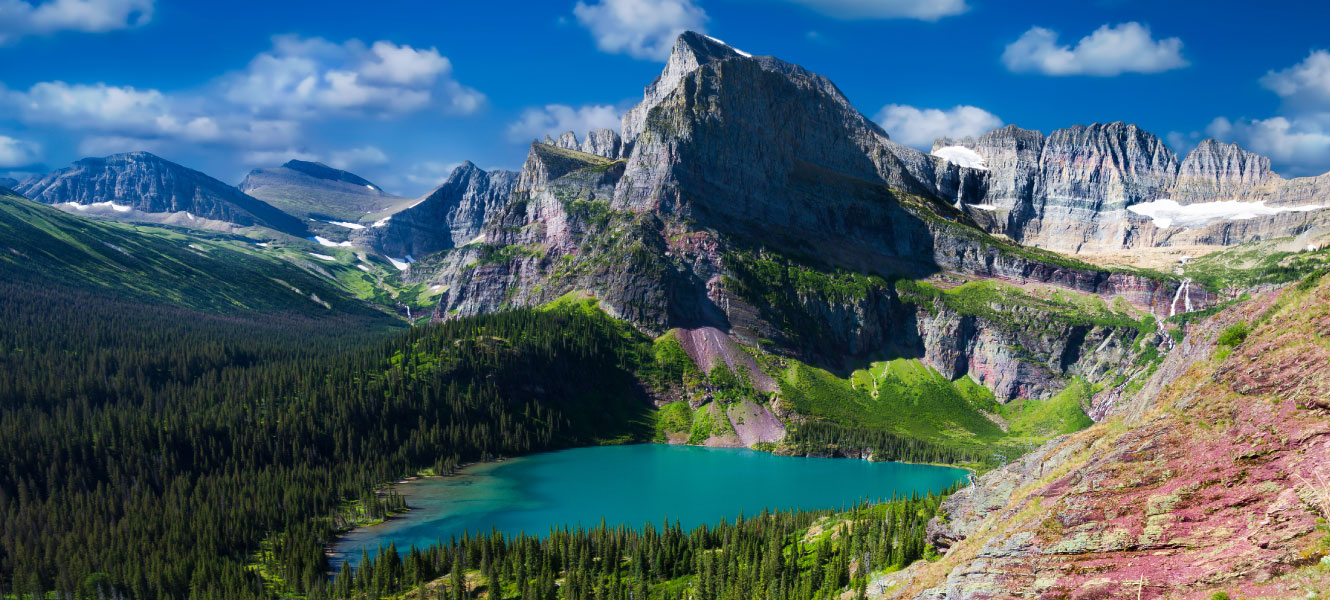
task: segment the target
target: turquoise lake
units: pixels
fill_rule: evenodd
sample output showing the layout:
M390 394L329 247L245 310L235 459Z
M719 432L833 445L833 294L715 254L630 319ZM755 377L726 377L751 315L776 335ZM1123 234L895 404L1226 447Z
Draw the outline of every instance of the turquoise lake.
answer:
M552 527L607 524L633 526L679 520L685 529L773 509L840 509L861 501L940 490L966 478L966 470L944 467L846 459L784 457L751 450L648 444L579 448L472 466L455 477L424 479L396 486L412 510L396 519L349 533L339 541L330 560L336 569L344 562L359 563L363 547L373 555L379 546L395 542L402 552L414 544L421 548L463 533L489 532L493 527L506 534L546 535Z

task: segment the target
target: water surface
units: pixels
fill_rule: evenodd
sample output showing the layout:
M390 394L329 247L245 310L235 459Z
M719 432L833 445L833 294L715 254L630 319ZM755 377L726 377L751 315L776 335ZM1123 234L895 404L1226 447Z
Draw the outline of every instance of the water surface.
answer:
M648 444L579 448L472 466L455 477L424 479L396 487L413 509L398 519L352 532L338 542L331 563L338 568L343 561L358 564L364 547L373 555L379 546L394 541L403 552L413 544L421 548L463 533L489 532L493 527L506 534L546 535L552 527L608 524L633 526L679 520L685 529L772 509L840 509L861 501L940 490L966 478L966 471L955 468L846 459L784 457L751 450Z

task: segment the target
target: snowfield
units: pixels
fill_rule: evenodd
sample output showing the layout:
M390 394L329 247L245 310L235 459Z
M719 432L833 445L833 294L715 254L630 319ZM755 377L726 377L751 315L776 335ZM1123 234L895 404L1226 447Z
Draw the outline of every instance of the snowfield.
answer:
M365 229L365 226L358 223L345 222L339 221L324 221L327 223L331 224L345 228L354 230Z
M1174 226L1193 227L1205 225L1216 221L1243 220L1278 214L1284 212L1307 212L1327 207L1318 205L1269 207L1263 202L1220 201L1182 205L1171 199L1161 199L1129 206L1126 208L1133 213L1151 218L1154 225L1162 229Z
M987 211L992 211L997 210L997 206L993 204L972 204L966 205L970 208Z
M943 159L959 166L981 170L987 170L986 164L982 156L974 150L961 146L946 146L933 151L932 155Z
M400 259L389 257L386 258L400 271L404 271L408 269L410 265L414 260L409 254L405 257Z
M337 260L335 257L327 255L317 253L309 252L310 255L316 258L327 261L333 261Z

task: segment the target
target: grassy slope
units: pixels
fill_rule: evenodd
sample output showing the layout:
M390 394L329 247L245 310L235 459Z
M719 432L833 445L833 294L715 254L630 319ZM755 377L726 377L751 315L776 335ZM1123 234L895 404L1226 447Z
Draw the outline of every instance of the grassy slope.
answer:
M429 299L422 286L402 287L391 265L361 261L348 249L323 247L302 241L276 242L262 248L249 238L230 234L126 224L79 217L15 196L0 197L0 272L12 279L103 291L128 300L156 302L203 310L293 311L306 314L337 312L384 317L402 291L417 306ZM310 253L335 257L332 261L319 259ZM359 261L369 272L356 266Z

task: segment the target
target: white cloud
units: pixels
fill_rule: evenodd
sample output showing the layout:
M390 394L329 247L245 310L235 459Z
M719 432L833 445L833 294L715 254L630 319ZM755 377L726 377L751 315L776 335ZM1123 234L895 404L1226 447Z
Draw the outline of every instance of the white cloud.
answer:
M539 108L530 108L524 111L519 120L509 124L506 132L511 141L527 141L533 138L542 138L547 135L556 137L564 132L574 131L580 138L590 131L603 128L618 131L620 127L623 111L611 105L585 105L577 108L559 104L552 104Z
M360 166L370 166L387 164L390 160L386 153L373 145L341 151L333 152L329 160L330 165L339 169L349 169Z
M1323 110L1330 110L1330 53L1323 49L1311 52L1308 57L1298 64L1280 71L1270 71L1260 81L1263 86L1279 95L1285 102L1295 109L1316 108Z
M676 37L687 30L704 32L708 16L690 0L602 0L592 5L579 0L573 11L579 23L591 32L599 49L605 52L627 54L638 59L663 60L667 59Z
M41 156L41 147L34 143L0 135L0 168L10 168L27 166L37 162Z
M1241 119L1234 121L1221 117L1215 119L1206 127L1206 134L1219 140L1236 142L1248 150L1267 156L1286 174L1295 176L1320 174L1330 168L1330 112L1301 115L1277 116L1265 119Z
M434 48L420 49L381 40L368 47L357 39L338 44L319 38L302 38L293 34L273 37L273 48L255 57L245 70L224 77L221 82L226 100L250 109L257 114L297 119L305 119L332 115L397 116L437 106L450 113L470 114L484 106L485 96L478 91L462 85L453 78L451 62Z
M1246 149L1268 156L1277 170L1286 176L1318 175L1330 171L1330 52L1315 49L1302 61L1286 69L1268 72L1259 82L1283 100L1278 114L1272 117L1231 119L1224 117L1214 118L1204 133L1219 140L1237 142Z
M944 17L962 14L970 9L965 0L787 0L807 7L822 14L841 19L888 19L903 18L934 21Z
M69 31L98 33L143 26L151 20L154 6L153 0L52 0L44 2L33 2L26 0L0 0L0 44L6 44L28 35L38 35Z
M26 91L0 89L0 106L14 111L23 123L88 132L100 139L87 142L88 146L99 148L120 145L127 140L173 140L196 144L221 144L250 147L271 147L291 143L299 134L299 124L286 120L255 118L244 113L205 110L198 99L174 97L154 89L112 86L101 83L90 85L54 81L37 83Z
M72 84L60 81L39 82L26 90L9 90L0 83L0 114L32 127L60 129L85 135L78 148L86 156L136 150L166 152L188 146L221 146L243 150L248 164L267 164L274 155L299 155L305 121L339 118L390 118L429 108L456 113L472 113L483 105L485 96L456 82L451 76L451 63L435 49L419 49L380 40L368 46L354 40L339 45L321 39L277 36L273 50L256 56L245 71L224 75L201 89L173 92L100 83ZM388 159L378 148L368 147L334 153L333 159L348 164L383 164Z
M1148 27L1136 22L1128 22L1113 26L1105 24L1091 34L1079 40L1074 47L1058 44L1058 33L1041 27L1032 27L1014 42L1006 46L1002 59L1007 68L1014 72L1032 72L1056 76L1078 75L1113 76L1125 73L1156 73L1187 66L1188 62L1181 55L1182 41L1175 37L1155 41Z
M934 140L941 137L957 138L980 135L1003 125L1002 119L993 114L976 106L962 105L945 110L932 108L922 109L906 105L889 104L876 115L876 120L897 142L918 148L930 149Z

